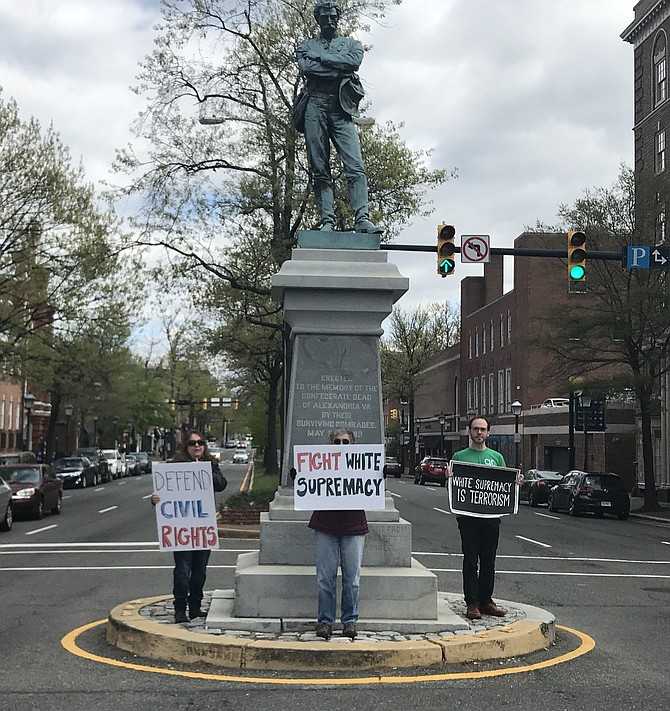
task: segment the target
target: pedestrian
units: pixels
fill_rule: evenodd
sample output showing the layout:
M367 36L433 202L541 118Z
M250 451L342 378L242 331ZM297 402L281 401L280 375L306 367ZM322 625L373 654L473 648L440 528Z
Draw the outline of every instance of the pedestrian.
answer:
M206 617L206 613L201 608L206 571L211 549L197 550L174 551L173 589L175 618L175 623L183 623L196 618ZM209 461L211 465L214 492L223 491L227 485L227 481L223 475L216 460L208 451L206 441L198 431L191 431L173 461L183 462ZM160 496L153 491L151 501L154 506L160 502ZM185 614L188 605L189 615Z
M495 562L499 538L500 516L487 518L465 515L458 515L457 520L460 534L463 557L462 575L467 617L472 620L480 619L483 614L503 618L507 613L507 609L497 606L492 598L495 580ZM507 467L502 454L487 447L486 443L490 430L490 423L485 417L475 416L468 422L469 447L456 452L451 460L493 467ZM523 481L523 476L518 474L517 483ZM452 476L451 467L447 475Z
M365 538L368 528L365 510L326 510L313 512L308 525L314 532L316 573L318 592L318 615L316 627L316 635L327 640L332 636L332 626L336 617L336 591L338 564L342 570L341 621L343 626L342 635L353 640L356 636L356 624L358 620L360 577ZM354 434L348 429L337 429L330 434L330 443L337 445L348 445L354 443Z
M371 222L369 215L367 178L363 161L358 133L352 118L359 116L358 104L365 93L357 73L364 56L363 46L358 40L337 35L337 27L341 12L337 0L317 0L314 9L314 16L320 28L320 37L306 40L297 47L296 56L298 67L306 82L298 104L300 108L294 111L294 122L300 131L304 131L309 162L312 170L315 199L320 218L319 230L334 231L336 222L333 183L330 164L330 146L331 140L341 160L348 185L349 199L355 222L354 231L361 233L381 234L383 230Z

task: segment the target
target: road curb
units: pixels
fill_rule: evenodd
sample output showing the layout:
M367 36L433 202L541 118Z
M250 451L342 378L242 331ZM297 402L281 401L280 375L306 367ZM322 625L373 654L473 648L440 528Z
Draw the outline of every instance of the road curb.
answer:
M111 610L106 627L106 637L109 644L142 657L186 664L204 663L226 668L274 671L357 670L372 669L426 667L517 657L548 648L554 640L554 624L545 620L519 620L508 625L466 635L442 636L435 639L385 642L350 641L340 637L327 641L293 641L254 639L196 632L150 620L140 614L142 608L170 597L165 595L152 598L140 599L121 604Z

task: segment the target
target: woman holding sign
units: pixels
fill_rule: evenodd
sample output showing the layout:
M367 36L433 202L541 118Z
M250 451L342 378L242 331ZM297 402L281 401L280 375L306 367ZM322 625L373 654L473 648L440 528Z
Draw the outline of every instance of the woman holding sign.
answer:
M173 587L175 618L175 623L183 623L195 618L205 617L206 613L201 608L207 566L211 551L207 550L182 550L173 552L175 566L173 574ZM185 440L180 450L174 458L174 462L186 462L209 461L211 465L214 492L224 491L227 481L223 475L215 458L209 454L205 440L199 432L193 430ZM150 499L154 506L160 502L160 497L155 491ZM185 615L188 604L189 616Z
M315 531L315 557L318 592L318 619L316 627L316 635L327 640L331 637L332 629L336 614L336 588L338 564L342 571L341 621L343 625L342 635L353 640L356 636L356 626L358 615L360 576L365 538L368 528L365 510L325 510L313 512L308 526ZM335 430L330 437L331 444L340 445L354 444L354 435L350 430Z

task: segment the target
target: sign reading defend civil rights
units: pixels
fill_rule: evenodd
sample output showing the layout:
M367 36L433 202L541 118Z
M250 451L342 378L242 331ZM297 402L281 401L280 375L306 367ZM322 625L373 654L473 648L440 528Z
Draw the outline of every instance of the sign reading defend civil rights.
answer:
M520 470L509 468L492 467L451 460L452 475L449 479L449 502L452 513L487 518L518 513L518 485L515 481Z
M295 445L293 451L293 459L296 476L294 482L294 503L296 510L377 510L384 509L385 491L383 475L384 457L384 446L380 444L353 444L349 445Z
M175 551L216 549L219 545L216 521L216 508L211 467L211 462L182 462L162 463L154 462L152 466L152 474L154 490L160 497L160 502L155 506L160 551Z

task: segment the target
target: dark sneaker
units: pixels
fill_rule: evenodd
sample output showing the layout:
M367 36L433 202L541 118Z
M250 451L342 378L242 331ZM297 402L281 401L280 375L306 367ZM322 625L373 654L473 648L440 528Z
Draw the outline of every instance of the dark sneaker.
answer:
M466 616L468 619L475 620L481 619L481 613L478 605L474 604L467 604Z
M356 627L355 623L351 622L347 622L349 623L344 624L343 628L342 635L351 639L355 638L357 634Z
M481 613L492 616L499 617L504 617L508 611L504 608L499 607L492 601L480 607Z
M316 634L317 636L326 640L329 640L332 634L332 626L324 622L318 622L316 626Z
M185 623L189 622L189 619L186 614L185 610L176 610L175 613L175 623Z
M191 611L190 610L189 615L191 619L192 620L196 618L204 618L207 616L207 612L203 611L203 610L199 608Z

